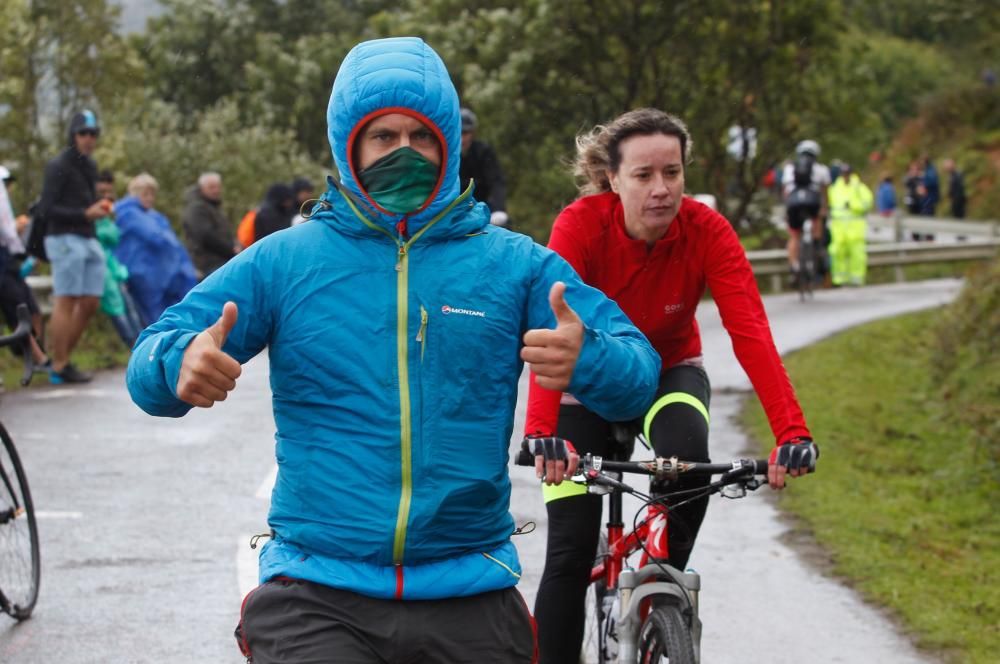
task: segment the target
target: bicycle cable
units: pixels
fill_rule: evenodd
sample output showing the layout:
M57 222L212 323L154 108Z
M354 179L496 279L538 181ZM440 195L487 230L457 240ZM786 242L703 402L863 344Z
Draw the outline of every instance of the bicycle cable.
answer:
M648 507L655 505L660 505L665 509L668 515L676 508L692 502L701 498L710 496L721 491L724 486L733 483L723 480L719 480L702 487L675 491L652 497L647 497L643 504L635 513L633 520L633 532L638 530L640 518ZM667 570L662 562L651 554L647 548L644 540L636 538L640 547L647 559L657 566L670 581L679 584ZM682 593L687 605L686 611L689 615L693 615L694 610L690 595L686 591ZM690 494L687 499L677 503L669 504L665 500Z

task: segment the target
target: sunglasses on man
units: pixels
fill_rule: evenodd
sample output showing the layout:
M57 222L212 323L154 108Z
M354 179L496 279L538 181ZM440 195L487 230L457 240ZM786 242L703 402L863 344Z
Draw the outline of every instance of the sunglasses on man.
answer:
M77 135L82 136L87 136L98 137L100 132L98 130L90 129L83 129L79 131L78 130Z

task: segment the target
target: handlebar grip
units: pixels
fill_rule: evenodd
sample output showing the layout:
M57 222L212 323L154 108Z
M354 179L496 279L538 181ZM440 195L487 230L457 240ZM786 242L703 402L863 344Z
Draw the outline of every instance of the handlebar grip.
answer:
M770 461L766 458L762 459L754 459L754 475L767 475L769 462Z

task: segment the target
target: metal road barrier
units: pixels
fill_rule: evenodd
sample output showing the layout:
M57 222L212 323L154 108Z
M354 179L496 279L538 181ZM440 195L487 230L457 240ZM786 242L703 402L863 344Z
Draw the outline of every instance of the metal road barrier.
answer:
M930 234L934 235L943 234L954 236L960 241L971 238L989 237L996 238L1000 237L1000 222L991 220L983 221L973 221L921 216L904 215L898 212L890 217L876 214L869 214L867 218L871 230L891 230L896 242L903 242L910 233Z
M869 243L867 247L869 267L894 267L896 281L901 282L906 279L902 268L907 265L941 262L976 260L988 260L1000 254L1000 237L981 237L972 240L950 243L920 242ZM770 275L771 279L771 291L776 292L782 291L782 282L789 274L787 254L786 249L748 251L747 255L756 276Z
M25 278L26 283L32 290L41 311L45 315L50 315L52 308L51 300L52 284L52 277L49 275L30 275Z

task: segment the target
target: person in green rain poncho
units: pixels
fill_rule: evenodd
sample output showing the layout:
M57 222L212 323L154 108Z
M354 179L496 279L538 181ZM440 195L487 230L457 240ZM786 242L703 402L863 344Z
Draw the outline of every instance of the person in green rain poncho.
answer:
M129 275L128 269L117 260L113 254L114 248L118 245L120 234L113 218L110 214L95 221L95 232L106 257L106 270L104 288L100 304L101 310L109 316L119 336L125 344L131 349L143 328L127 290L126 281ZM99 199L114 200L114 175L107 170L100 173L95 187Z

